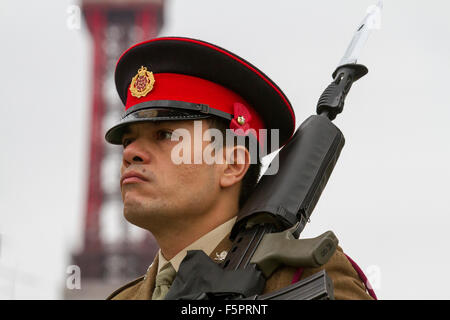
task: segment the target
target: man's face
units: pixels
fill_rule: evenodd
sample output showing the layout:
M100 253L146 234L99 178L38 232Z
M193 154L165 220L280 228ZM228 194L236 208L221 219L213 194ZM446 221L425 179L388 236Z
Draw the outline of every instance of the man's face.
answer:
M188 130L192 137L194 137L194 121L165 121L161 122L147 122L132 124L122 140L124 146L120 185L124 207L125 218L130 222L138 226L151 231L160 224L187 222L193 219L198 219L212 207L220 189L219 180L219 172L216 164L208 165L204 163L198 164L175 164L171 158L172 149L181 142L171 140L172 131L182 128ZM202 128L204 132L208 127L204 121ZM194 151L192 138L190 152ZM210 142L203 142L203 148ZM190 159L194 159L192 153Z

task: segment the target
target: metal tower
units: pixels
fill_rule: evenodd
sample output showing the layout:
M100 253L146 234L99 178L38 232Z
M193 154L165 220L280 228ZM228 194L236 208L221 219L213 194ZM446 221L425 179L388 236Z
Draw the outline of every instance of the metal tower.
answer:
M119 119L123 106L116 92L113 77L116 63L122 52L135 43L156 37L163 23L163 0L82 0L82 9L86 24L92 37L92 48L93 66L91 90L92 94L90 128L90 141L88 167L89 172L88 177L84 227L84 245L82 251L73 256L73 263L81 268L82 291L78 293L68 293L69 298L77 296L81 297L106 298L108 287L103 289L102 284L108 284L112 287L144 274L158 249L155 241L149 233L131 226L123 218L119 183L121 156L121 148L107 144L104 139L105 130L110 127ZM91 287L92 291L88 293L86 287Z

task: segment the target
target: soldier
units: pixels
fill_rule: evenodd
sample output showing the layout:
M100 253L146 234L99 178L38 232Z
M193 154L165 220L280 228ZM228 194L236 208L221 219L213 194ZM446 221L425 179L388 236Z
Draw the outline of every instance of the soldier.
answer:
M279 129L279 146L284 145L294 133L295 127L294 111L285 95L268 77L255 67L236 55L217 46L194 39L169 37L153 39L136 45L127 50L118 61L115 74L116 87L126 109L121 121L106 133L106 140L112 144L123 145L123 156L120 185L124 207L124 216L129 222L150 231L161 248L145 275L120 288L110 295L107 299L164 299L188 250L202 250L216 262L221 262L231 246L229 235L240 207L256 185L261 168L259 157L250 152L249 141L258 141L258 145L267 144L259 129ZM336 299L372 299L363 275L354 263L338 248L331 259L323 267L302 269L285 266L278 269L266 282L264 293L272 292L311 275L324 268L333 281ZM213 145L222 145L212 153L216 162L208 162L201 158L211 143L204 139L199 143L195 141L196 135L210 137L208 129L217 129L223 133L228 129L239 135L248 137L246 144L226 143L215 137ZM180 157L191 161L178 161ZM191 148L179 148L180 144Z

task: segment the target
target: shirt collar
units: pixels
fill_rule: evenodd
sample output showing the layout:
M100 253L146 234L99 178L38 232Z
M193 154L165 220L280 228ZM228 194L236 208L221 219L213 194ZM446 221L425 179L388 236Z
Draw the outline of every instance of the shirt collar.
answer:
M186 255L188 250L202 250L209 256L212 252L223 239L226 235L230 233L233 227L237 217L233 217L233 218L222 224L206 234L182 250L170 260L171 261L166 260L161 253L159 249L158 256L159 254L158 273L168 263L170 262L176 271L178 272L178 270L182 261Z

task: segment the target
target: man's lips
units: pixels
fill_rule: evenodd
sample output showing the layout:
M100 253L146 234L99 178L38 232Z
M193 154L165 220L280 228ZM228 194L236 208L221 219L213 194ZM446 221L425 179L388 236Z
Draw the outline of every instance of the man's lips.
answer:
M120 182L120 184L121 186L125 184L134 183L138 183L148 181L148 180L146 177L139 173L134 171L130 171L122 175Z

